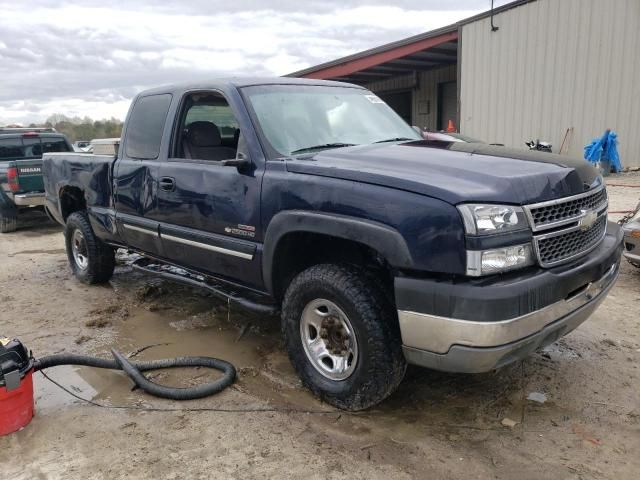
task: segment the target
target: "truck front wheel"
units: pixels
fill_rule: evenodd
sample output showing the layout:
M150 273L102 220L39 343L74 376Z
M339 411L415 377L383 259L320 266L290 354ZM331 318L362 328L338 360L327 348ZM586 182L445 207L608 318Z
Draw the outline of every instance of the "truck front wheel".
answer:
M86 284L97 284L107 282L112 276L115 266L115 251L95 236L92 229L87 216L85 212L75 212L68 217L65 229L65 238L67 255L72 270L77 279Z
M309 268L298 275L290 284L284 298L282 312L282 323L290 360L305 385L323 400L339 408L355 411L364 409L379 403L393 392L404 377L406 364L401 348L401 340L395 311L384 292L367 273L355 267L345 265L321 264Z

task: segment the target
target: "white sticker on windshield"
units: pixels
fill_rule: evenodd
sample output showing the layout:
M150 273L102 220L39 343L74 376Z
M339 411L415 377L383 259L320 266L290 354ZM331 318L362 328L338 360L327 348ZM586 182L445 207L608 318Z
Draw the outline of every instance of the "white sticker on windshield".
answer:
M384 101L377 96L375 95L365 95L366 98L372 103L384 103Z

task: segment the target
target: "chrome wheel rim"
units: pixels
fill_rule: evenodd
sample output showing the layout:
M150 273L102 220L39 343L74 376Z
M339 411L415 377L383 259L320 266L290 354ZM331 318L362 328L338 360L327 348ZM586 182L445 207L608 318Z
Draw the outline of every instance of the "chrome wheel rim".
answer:
M75 230L73 234L71 244L73 257L76 264L81 270L85 270L88 266L89 261L88 258L87 246L85 238L83 234L80 230Z
M358 345L354 330L346 314L334 303L325 299L317 299L307 304L302 313L300 324L300 333L305 353L315 369L326 378L339 381L347 379L355 370L358 359Z

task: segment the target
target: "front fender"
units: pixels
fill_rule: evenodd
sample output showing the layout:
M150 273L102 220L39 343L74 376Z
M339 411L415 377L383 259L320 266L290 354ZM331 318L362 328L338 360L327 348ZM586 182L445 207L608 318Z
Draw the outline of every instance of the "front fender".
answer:
M384 256L391 266L398 268L410 268L414 263L408 247L403 237L398 231L387 225L373 221L344 215L295 210L288 210L276 214L270 222L264 239L263 260L263 277L267 291L273 292L273 282L272 278L274 258L279 241L288 233L299 232L316 233L353 241L366 245Z

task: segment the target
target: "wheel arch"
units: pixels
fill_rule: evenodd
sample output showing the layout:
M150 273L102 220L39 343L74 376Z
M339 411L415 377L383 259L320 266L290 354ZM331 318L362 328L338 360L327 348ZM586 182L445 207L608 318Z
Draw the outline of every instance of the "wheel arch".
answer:
M66 185L59 190L59 196L60 214L65 222L69 215L77 211L87 210L87 204L84 192L80 187L72 185Z
M293 240L304 238L326 250L339 251L343 257L349 258L354 253L374 257L387 268L409 268L414 264L407 245L401 234L390 226L373 221L344 215L292 210L278 213L269 224L265 237L263 252L263 277L266 289L277 299L282 299L289 278L283 278L283 272L289 271L282 264L286 253L299 254L307 258L313 257L316 252L305 250L290 252L291 245L296 246ZM299 258L292 261L298 262L302 269L307 264ZM291 258L285 263L292 263Z

